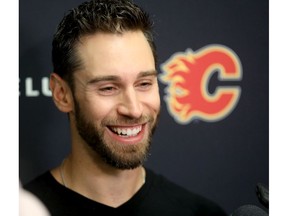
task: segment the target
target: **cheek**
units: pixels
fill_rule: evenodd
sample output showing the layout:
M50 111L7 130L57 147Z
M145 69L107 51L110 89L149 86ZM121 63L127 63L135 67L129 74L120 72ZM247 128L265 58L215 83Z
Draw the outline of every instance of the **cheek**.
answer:
M99 118L97 119L102 119L109 115L112 111L115 105L114 103L107 101L103 102L100 102L93 104L93 109L91 111L95 117Z
M115 104L110 101L91 100L87 101L83 105L83 111L86 118L91 120L92 121L101 121L111 113Z
M148 98L146 102L147 106L148 106L157 113L159 112L160 108L160 97L158 92L154 94L151 94Z
M159 90L159 86L157 84L157 87L155 91L154 98L154 103L158 111L160 110L161 102Z

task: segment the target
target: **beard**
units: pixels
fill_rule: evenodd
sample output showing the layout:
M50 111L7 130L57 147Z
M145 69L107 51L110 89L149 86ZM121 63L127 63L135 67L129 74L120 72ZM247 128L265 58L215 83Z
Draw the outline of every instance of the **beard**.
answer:
M131 118L122 116L114 119L109 118L105 118L101 121L100 126L97 126L85 116L83 111L81 109L79 104L75 99L75 120L77 129L79 134L82 138L87 144L96 154L100 156L105 163L115 168L124 170L125 169L133 169L138 167L143 164L148 157L151 145L151 138L155 131L159 118L159 113L158 111L156 118L151 115L147 116L143 116L138 119L131 119ZM147 122L145 126L145 133L144 137L141 142L130 145L123 144L115 140L105 139L105 130L107 130L107 125L132 124L140 124L144 122Z

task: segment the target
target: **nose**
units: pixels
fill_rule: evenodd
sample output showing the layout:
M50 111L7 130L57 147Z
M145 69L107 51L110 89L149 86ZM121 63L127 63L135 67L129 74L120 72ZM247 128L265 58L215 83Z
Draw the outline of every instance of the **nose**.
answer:
M142 116L143 110L143 106L141 102L139 97L138 97L137 93L134 88L130 88L123 92L120 103L119 104L117 110L119 114L130 118L139 118Z

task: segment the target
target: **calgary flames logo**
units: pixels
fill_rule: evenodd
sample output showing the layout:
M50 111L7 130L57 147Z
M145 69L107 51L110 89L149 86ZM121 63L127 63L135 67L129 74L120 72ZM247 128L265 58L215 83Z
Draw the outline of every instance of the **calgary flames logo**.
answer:
M168 111L179 124L187 124L196 119L200 119L204 121L213 122L221 120L230 114L238 103L242 89L238 86L217 86L215 90L211 95L208 90L209 83L211 76L218 71L218 80L223 81L238 81L242 79L242 69L240 61L236 54L230 49L221 45L209 45L194 53L191 49L187 49L183 54L182 52L176 53L164 63L161 66L162 73L159 78L162 83L167 84L165 91L166 95L164 99L167 105Z

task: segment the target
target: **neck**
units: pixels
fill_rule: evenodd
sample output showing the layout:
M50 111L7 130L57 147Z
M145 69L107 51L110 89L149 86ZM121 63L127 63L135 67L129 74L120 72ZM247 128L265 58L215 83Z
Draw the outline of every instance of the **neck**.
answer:
M60 166L52 171L53 177L66 187L88 198L103 204L114 207L117 207L129 200L142 186L145 181L145 171L142 166L132 170L120 170L98 161L97 163L93 160L78 160L71 155L60 164Z

